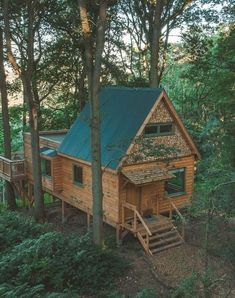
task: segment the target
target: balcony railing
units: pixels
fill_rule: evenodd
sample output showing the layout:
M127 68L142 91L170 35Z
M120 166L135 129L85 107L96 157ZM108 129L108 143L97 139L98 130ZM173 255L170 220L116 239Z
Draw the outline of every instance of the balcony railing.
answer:
M0 177L8 181L11 181L23 179L25 176L25 168L24 161L23 159L15 160L11 160L6 158L2 156L0 156Z

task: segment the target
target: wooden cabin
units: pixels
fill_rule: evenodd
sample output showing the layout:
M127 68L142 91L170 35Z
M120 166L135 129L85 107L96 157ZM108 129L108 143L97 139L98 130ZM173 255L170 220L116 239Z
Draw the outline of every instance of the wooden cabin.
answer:
M101 133L103 200L104 221L116 228L118 237L123 237L128 231L133 233L140 241L147 253L153 254L165 249L181 244L183 240L183 236L172 223L172 213L175 212L184 220L179 210L188 204L193 193L193 188L195 161L201 157L197 149L165 91L159 88L142 88L108 87L102 90L100 94L101 118ZM92 185L90 135L90 107L88 103L68 131L41 132L40 139L43 190L62 200L63 207L65 202L87 213L88 217L92 216ZM30 134L24 133L24 172L29 194L33 184Z

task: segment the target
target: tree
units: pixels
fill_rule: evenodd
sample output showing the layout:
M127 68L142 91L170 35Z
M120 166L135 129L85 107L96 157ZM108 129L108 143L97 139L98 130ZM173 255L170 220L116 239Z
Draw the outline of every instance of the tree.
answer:
M31 144L33 168L34 190L34 197L35 207L34 214L36 219L43 220L44 216L44 206L41 175L41 165L39 141L38 112L37 102L35 99L35 92L32 87L36 85L34 80L37 61L34 60L35 34L38 23L35 23L35 9L36 1L28 1L22 4L20 8L23 15L15 15L15 9L19 9L19 7L10 6L8 0L5 0L3 8L5 32L6 43L7 47L7 57L14 70L21 78L23 86L24 97L26 100L29 116L29 125L31 136ZM18 19L24 17L26 27L22 29L26 31L23 40L19 40L16 32L11 31L10 22L10 7L17 20ZM21 65L18 64L16 57L12 50L11 41L11 37L15 37L14 41L22 58ZM21 33L22 28L18 29Z
M4 154L6 158L11 159L11 138L10 123L9 116L8 101L7 88L5 71L4 62L4 55L3 51L4 47L3 42L3 31L1 27L0 28L0 88L1 96L2 114L4 145ZM5 184L5 188L6 198L8 206L9 209L14 210L16 209L16 203L13 185L10 182L6 181Z
M92 28L96 33L96 38L95 45L93 39L89 16L86 3L84 0L79 0L78 2L79 6L83 36L84 36L85 50L88 84L89 97L91 109L91 140L92 162L92 183L93 205L93 240L95 244L102 245L103 241L103 211L102 202L103 200L102 183L101 154L100 133L100 114L99 95L100 83L101 69L102 55L104 47L105 35L105 29L107 10L107 0L101 0L99 6L99 10L97 18L97 29Z

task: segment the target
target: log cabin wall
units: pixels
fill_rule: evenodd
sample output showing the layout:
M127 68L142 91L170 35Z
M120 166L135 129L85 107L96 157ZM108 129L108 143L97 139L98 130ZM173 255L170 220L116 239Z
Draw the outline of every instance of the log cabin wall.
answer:
M45 176L42 177L43 188L56 196L57 194L62 199L68 203L86 212L92 213L92 179L91 166L75 159L71 159L64 156L58 155L49 159L52 161L52 177L51 179ZM114 172L107 169L103 174L103 207L105 220L112 225L115 226L119 219L119 210L118 177ZM30 134L24 134L24 146L25 158L27 169L27 177L31 184L33 183L30 138ZM81 186L76 185L73 180L73 165L77 165L83 167L83 185ZM44 147L57 148L58 144L44 139L40 138L40 147Z
M63 190L61 194L65 201L74 206L86 212L92 212L92 179L91 166L75 159L70 159L64 156L60 156L62 164ZM119 214L118 193L118 178L116 174L111 172L107 170L103 174L103 203L104 219L109 223L115 226L118 221ZM77 185L73 180L73 166L75 165L82 167L83 171L83 185Z
M126 180L122 177L120 177L120 202L127 201L137 206L139 205L141 214L144 210L153 209L153 214L169 212L169 203L165 196L165 181L160 181L136 187L136 186L130 183L126 184ZM145 169L158 166L161 168L175 169L180 168L185 168L185 194L171 197L176 206L180 207L180 205L188 201L188 198L193 195L194 168L195 158L192 154L191 156L184 157L176 159L167 163L165 162L151 162L139 164L133 164L122 168L126 170L128 169L131 170L135 169L137 170L143 168ZM140 190L141 192L141 202L138 201ZM159 200L159 204L158 206L157 200Z
M61 164L61 160L59 156L56 156L52 158L46 158L51 161L51 165L52 177L42 176L42 182L44 190L46 190L58 192L62 191L62 179ZM28 181L32 184L33 182L32 164L31 149L31 143L30 134L25 132L24 137L24 152L26 168L26 172ZM45 139L40 137L40 148L45 147L47 147L56 149L57 148L59 144L55 142L51 141Z

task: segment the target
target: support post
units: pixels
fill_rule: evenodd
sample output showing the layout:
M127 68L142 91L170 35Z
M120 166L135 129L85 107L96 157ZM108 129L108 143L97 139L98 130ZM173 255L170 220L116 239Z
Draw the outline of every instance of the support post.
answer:
M118 224L117 223L116 230L116 245L119 247L121 243L120 239L121 233L120 225Z
M88 209L87 211L87 229L88 233L90 229L91 215Z
M172 205L170 201L170 213L169 216L171 220L172 218Z
M62 201L62 209L61 207L62 213L62 224L66 223L65 222L65 210L66 206L64 205L66 204L62 199L61 203Z

